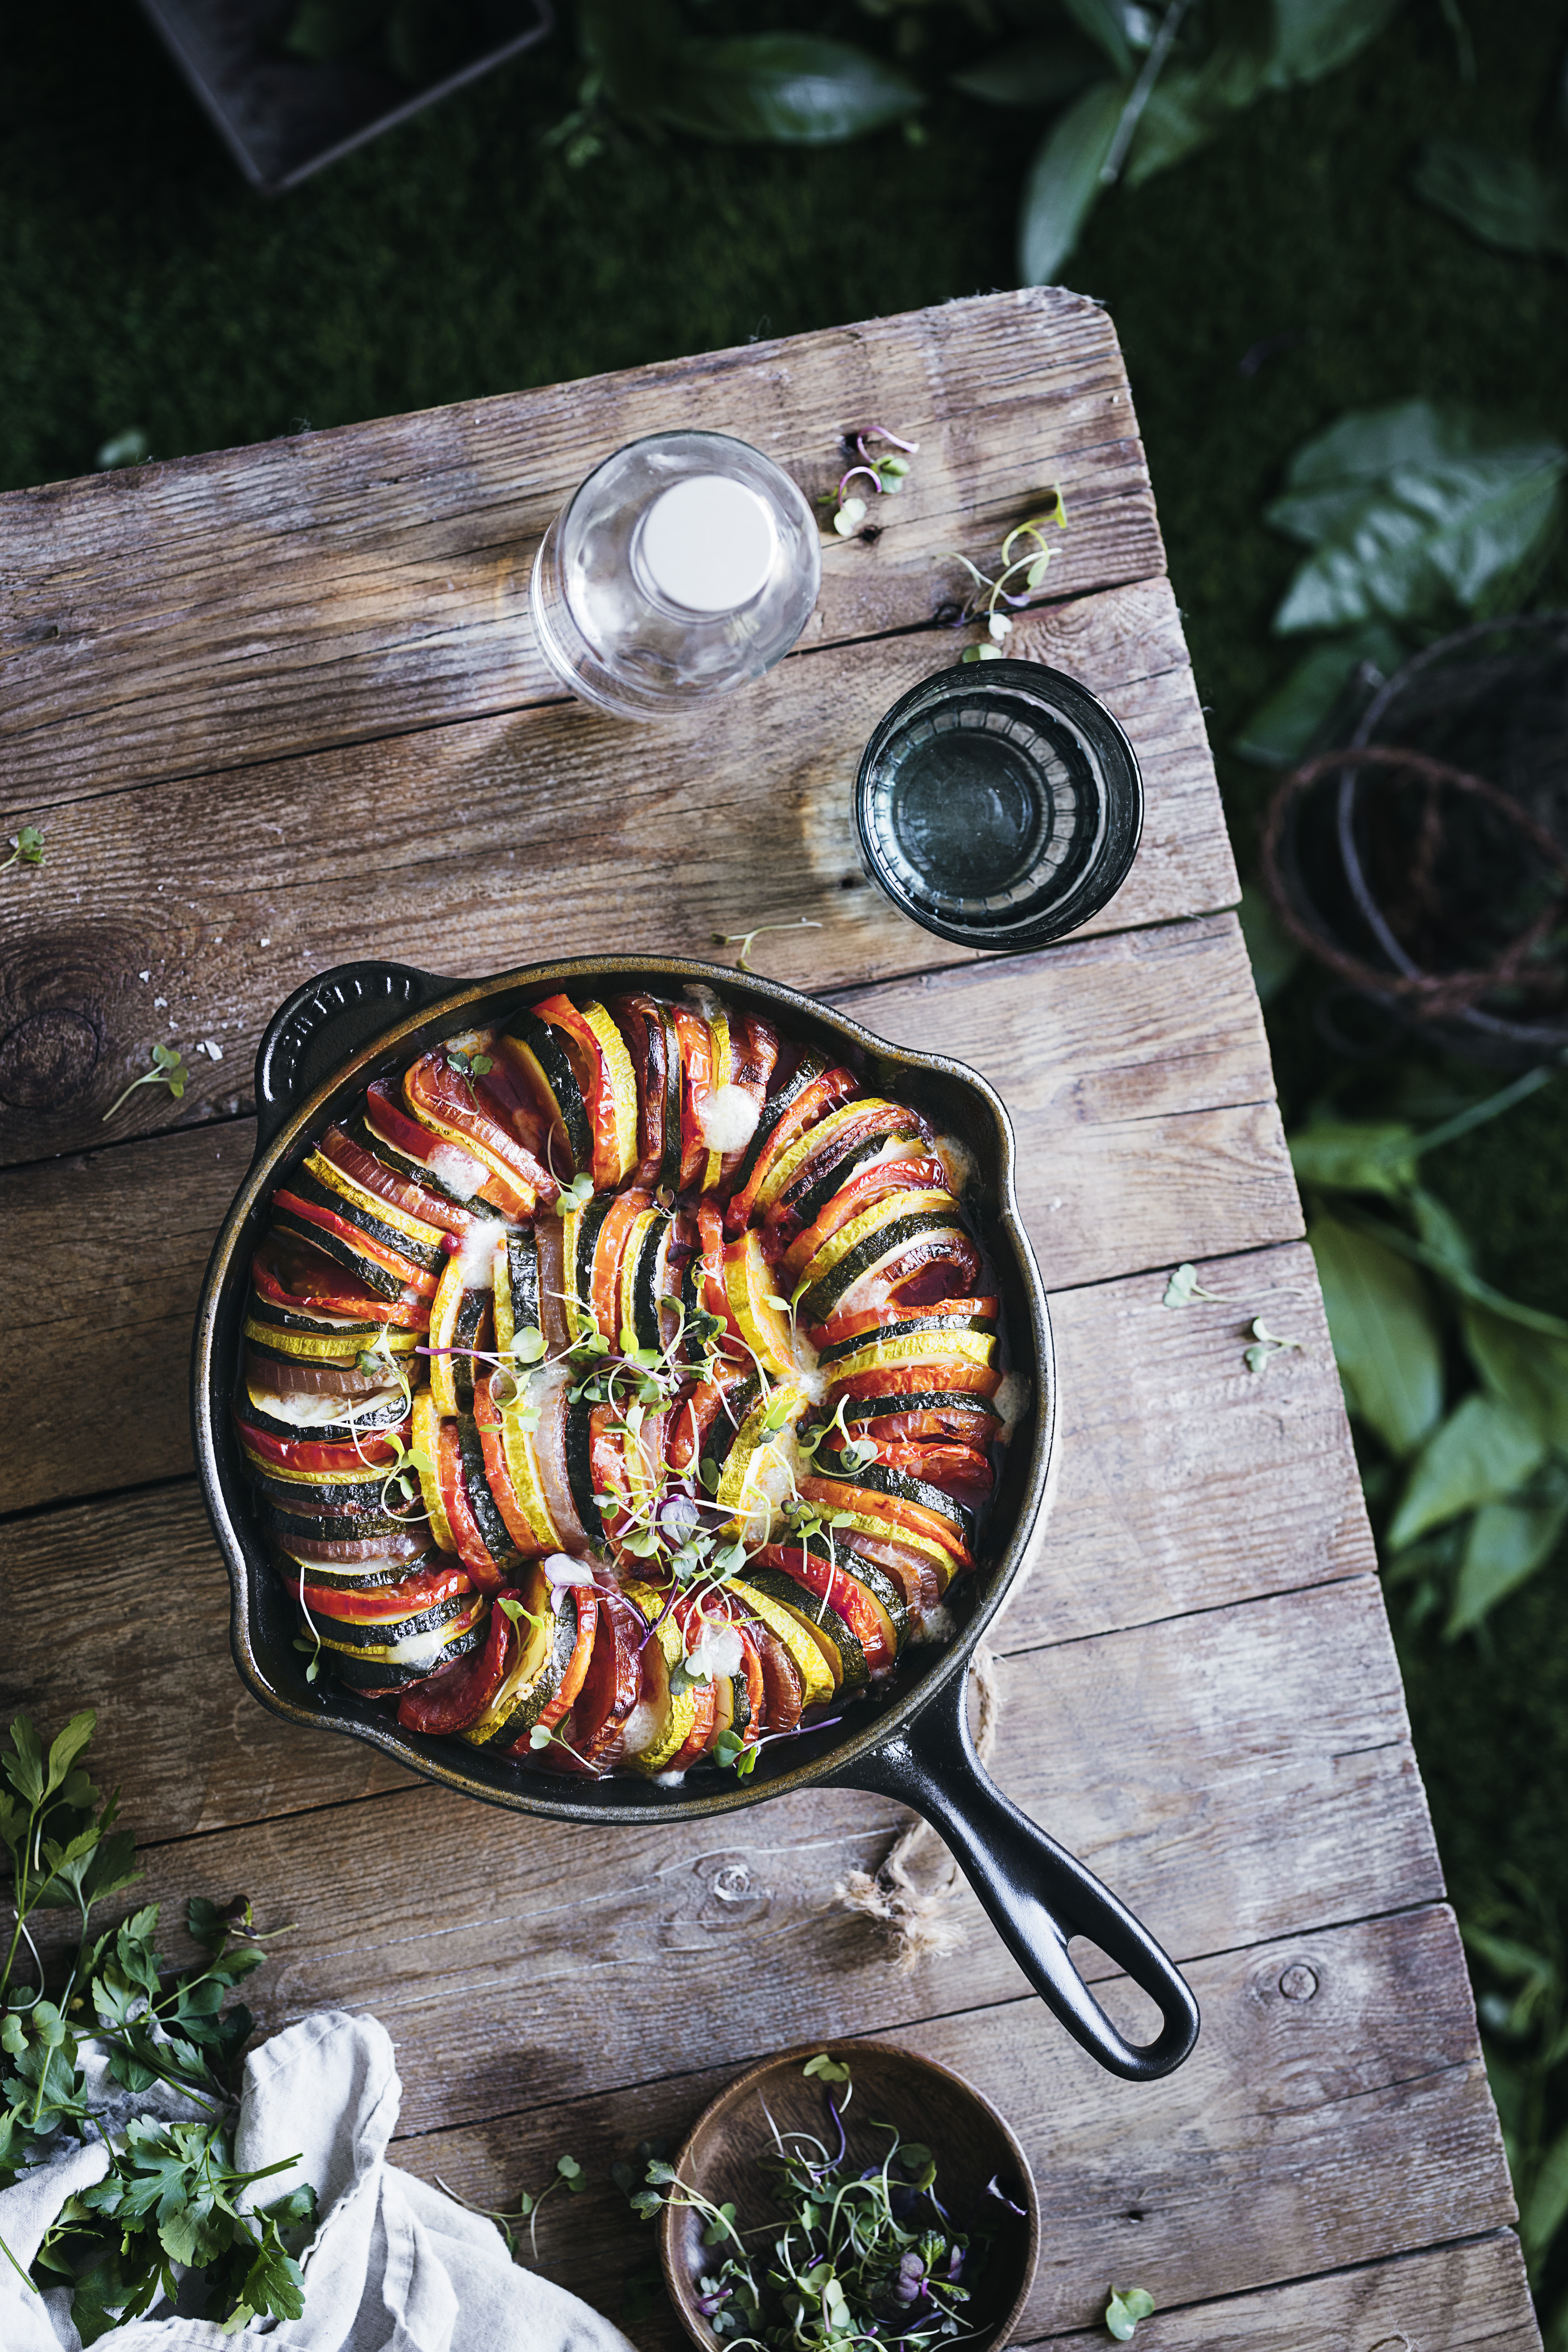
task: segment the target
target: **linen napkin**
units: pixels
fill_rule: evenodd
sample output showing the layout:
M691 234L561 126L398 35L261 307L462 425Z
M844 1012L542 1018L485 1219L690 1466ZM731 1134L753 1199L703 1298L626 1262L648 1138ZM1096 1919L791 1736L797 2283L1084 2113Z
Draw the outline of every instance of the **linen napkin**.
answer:
M573 2294L512 2263L494 2226L385 2159L403 2091L389 2035L375 2019L325 2011L277 2034L247 2059L236 2143L236 2167L251 2171L298 2155L296 2166L258 2185L258 2200L268 2202L306 2180L317 2190L320 2226L304 2256L304 2314L292 2323L260 2317L227 2336L215 2322L154 2311L100 2339L113 2352L217 2352L259 2335L279 2352L634 2352L622 2333ZM66 2198L104 2177L109 2156L99 2142L63 2142L59 2153L0 2194L0 2235L24 2272ZM64 2285L38 2295L0 2255L0 2347L17 2352L82 2352ZM102 2061L83 2053L93 2101L110 2137L137 2114L191 2120L198 2110L163 2084L132 2095L108 2083Z

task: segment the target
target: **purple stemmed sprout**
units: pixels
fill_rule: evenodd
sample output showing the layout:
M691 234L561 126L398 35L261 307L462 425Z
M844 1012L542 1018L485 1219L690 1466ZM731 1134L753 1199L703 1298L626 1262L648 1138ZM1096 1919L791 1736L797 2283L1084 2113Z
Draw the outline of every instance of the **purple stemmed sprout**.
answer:
M1003 658L1005 640L1015 627L1010 613L1030 606L1042 593L1051 552L1044 533L1049 523L1066 530L1065 501L1059 486L1056 485L1049 507L1010 530L1002 544L998 574L988 575L958 550L946 550L939 560L956 562L965 569L973 584L958 612L960 626L984 618L988 635L983 640L965 648L961 659L966 664ZM1013 551L1021 539L1031 543L1016 557Z
M850 487L858 481L867 483L872 496L893 495L900 491L910 469L909 458L919 452L920 443L907 440L879 425L871 425L852 437L857 461L847 468L828 498L835 509L831 517L833 530L846 539L858 531L868 511L868 499ZM868 440L889 444L888 453L873 455L867 446Z

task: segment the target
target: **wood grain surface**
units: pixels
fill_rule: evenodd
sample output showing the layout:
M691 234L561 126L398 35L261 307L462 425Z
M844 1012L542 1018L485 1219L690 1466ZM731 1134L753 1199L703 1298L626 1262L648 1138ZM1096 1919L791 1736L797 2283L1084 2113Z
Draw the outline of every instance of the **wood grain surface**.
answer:
M246 1890L281 1939L254 1996L264 2028L330 2004L374 2010L395 2033L405 2082L402 2159L486 2203L539 2185L563 2147L589 2164L594 2188L541 2219L544 2266L615 2313L620 2273L649 2253L604 2174L645 2135L677 2135L721 2081L760 2053L807 2036L900 2034L992 2092L1026 2141L1048 2220L1025 2343L1096 2329L1109 2283L1148 2284L1161 2307L1140 2344L1378 2352L1534 2347L1502 2158L1412 1748L1342 1411L1233 904L1237 880L1112 327L1094 303L1045 290L0 499L1 830L42 824L48 860L0 892L0 1310L18 1343L0 1360L10 1474L0 1544L0 1706L100 1706L100 1777L121 1787L174 1952L182 1898ZM850 1866L875 1867L907 1818L881 1799L825 1789L669 1830L589 1829L504 1816L416 1781L359 1745L278 1723L242 1687L226 1656L227 1590L189 1470L185 1385L190 1326L205 1252L250 1152L253 1054L277 1003L324 966L373 954L464 977L601 947L714 953L713 935L802 921L758 940L759 967L841 1002L889 1039L953 1051L996 1082L1018 1125L1024 1212L1053 1294L1063 1399L1060 1484L1048 1540L1001 1622L1001 1784L1116 1887L1188 1969L1205 2014L1194 2058L1154 2087L1113 2083L1051 2022L965 1892L965 1945L903 1974L835 1893ZM896 696L954 658L952 546L982 557L1060 480L1071 526L1012 648L1080 677L1129 728L1148 786L1139 859L1091 932L1038 957L979 962L901 922L864 882L851 851L847 793L866 735ZM909 488L851 541L825 541L823 600L802 646L757 688L699 723L634 730L565 700L539 666L525 612L539 533L591 463L637 433L691 422L744 434L817 491L840 470L842 435L877 421L922 443ZM192 1069L184 1102L143 1087L107 1127L101 1114L165 1038ZM1187 1258L1225 1304L1164 1308L1167 1269ZM1248 1375L1242 1353L1255 1315L1303 1345ZM1131 2032L1141 2000L1092 1952L1083 1965Z
M963 574L939 558L956 544L986 567L1006 530L1038 510L1059 481L1070 523L1053 556L1052 583L1068 595L1152 576L1164 561L1115 331L1103 310L1082 297L1050 289L1000 296L601 377L0 497L0 649L8 682L0 740L17 797L47 801L406 730L562 695L538 656L528 617L528 576L542 531L593 464L637 435L694 425L746 437L795 474L809 497L829 489L848 462L842 438L879 423L921 445L904 494L881 500L859 538L825 541L823 592L805 642L822 645L922 625L956 596Z
M1169 2307L1508 2223L1512 2216L1450 1913L1440 1907L1291 1937L1199 1960L1187 1970L1204 2013L1204 2034L1189 2063L1157 2086L1113 2084L1054 2028L1037 2002L1008 2000L905 2028L879 2021L875 2032L951 2066L996 2103L1026 2145L1042 2207L1041 2263L1018 2340L1094 2326L1111 2282L1145 2284L1169 2319ZM552 2200L539 2220L542 2268L615 2311L614 2277L637 2266L650 2241L605 2176L646 2137L677 2142L735 2068L704 2070L603 2097L525 2102L517 2114L400 2140L395 2160L489 2207L543 2183L559 2151L574 2152L595 2184L581 2199ZM1490 2185L1456 2210L1448 2168L1473 2171ZM1519 2272L1503 2266L1500 2279L1519 2326ZM1334 2339L1303 2334L1303 2352Z
M731 707L666 727L631 727L569 702L228 773L104 793L62 812L20 809L0 818L0 831L37 817L46 827L47 865L12 877L0 905L0 1158L16 1162L102 1142L104 1115L160 1041L179 1045L191 1072L179 1119L244 1106L260 1030L289 990L329 966L372 954L466 978L556 955L644 950L715 957L715 934L740 936L761 922L816 926L766 934L757 967L812 992L968 960L896 913L858 866L849 796L860 749L885 709L955 655L951 637L928 634L791 658ZM1237 895L1194 692L1168 585L1162 580L1043 616L1018 631L1024 650L1055 659L1104 694L1137 739L1149 788L1145 845L1124 887L1090 929L1113 929L1214 908ZM140 1089L112 1119L114 1138L179 1123L163 1087Z
M896 1975L865 1923L834 1908L834 1890L849 1869L877 1863L898 1811L853 1791L821 1790L769 1800L716 1822L600 1828L519 1818L423 1784L151 1849L139 1902L244 1889L265 1927L295 1922L249 1999L266 2030L321 2006L372 2007L397 2038L411 2129L734 2060L816 2035L861 2032L1016 1997L1024 1980L966 1893L956 1912L973 1925L965 1948ZM1396 1885L1405 1903L1432 1902L1442 1890L1376 1583L1361 1579L1007 1657L1003 1728L993 1769L1005 1790L1120 1893L1179 1961L1365 1915ZM611 1995L658 1980L658 2035L639 2002ZM145 1820L135 1756L123 1776L127 1814Z
M958 1054L993 1080L1007 1101L1019 1139L1020 1206L1050 1287L1110 1278L1141 1268L1279 1241L1300 1232L1300 1206L1274 1105L1268 1054L1237 925L1226 915L844 994L845 1008L890 1041ZM149 1482L189 1467L187 1384L191 1329L210 1246L251 1155L252 1121L213 1123L0 1174L0 1215L14 1244L0 1259L0 1318L36 1328L59 1361L100 1353L110 1373L96 1401L90 1449L21 1350L0 1357L0 1409L19 1438L12 1470L11 1507Z
M1063 1406L1061 1471L1040 1563L1017 1591L997 1632L1005 1651L1069 1640L1366 1572L1374 1565L1334 1370L1302 1247L1202 1266L1205 1287L1227 1283L1276 1326L1308 1337L1306 1350L1278 1359L1261 1379L1246 1372L1238 1319L1222 1308L1163 1309L1164 1276L1096 1285L1053 1299ZM53 1722L86 1698L100 1709L100 1772L126 1788L144 1833L162 1842L409 1785L403 1772L358 1743L316 1738L279 1721L248 1697L228 1662L228 1583L193 1479L16 1519L0 1529L0 1712L26 1702ZM78 1602L71 1643L56 1642L59 1593L68 1584ZM1228 1432L1224 1449L1201 1442L1216 1421Z

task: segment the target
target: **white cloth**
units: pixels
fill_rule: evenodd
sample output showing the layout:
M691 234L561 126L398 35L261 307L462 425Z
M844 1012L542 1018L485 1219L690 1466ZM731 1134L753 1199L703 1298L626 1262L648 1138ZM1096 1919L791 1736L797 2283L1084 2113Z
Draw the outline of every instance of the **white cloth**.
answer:
M299 2154L299 2165L258 2185L255 2198L265 2204L305 2180L316 2189L321 2223L304 2258L304 2312L298 2321L253 2320L243 2334L264 2336L278 2352L634 2352L620 2331L568 2292L513 2263L495 2226L385 2160L402 2093L389 2035L375 2019L327 2011L283 2031L247 2058L236 2141L236 2167L251 2171ZM25 2271L67 2196L104 2177L109 2160L102 2144L65 2140L58 2154L0 2194L0 2235ZM0 2254L0 2352L82 2352L65 2286L38 2296ZM222 2352L244 2337L224 2335L216 2322L182 2317L164 2307L101 2339L116 2352ZM163 2085L132 2096L102 2081L102 2062L85 2059L95 2108L100 2081L105 2128L111 2134L137 2114L188 2118L197 2111Z

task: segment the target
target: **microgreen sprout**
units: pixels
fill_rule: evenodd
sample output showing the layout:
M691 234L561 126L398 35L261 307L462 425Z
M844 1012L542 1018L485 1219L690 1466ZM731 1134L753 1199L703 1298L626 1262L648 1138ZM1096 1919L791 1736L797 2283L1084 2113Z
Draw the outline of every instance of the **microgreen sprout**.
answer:
M1205 1288L1199 1284L1195 1265L1184 1262L1175 1269L1169 1278L1162 1303L1166 1308L1175 1308L1193 1302L1235 1305L1240 1302Z
M793 922L766 922L757 925L744 934L724 934L714 932L711 936L713 944L722 946L739 943L741 951L736 960L736 969L742 971L750 970L749 959L752 944L757 937L765 932L784 931L805 928L820 929L824 927L820 921L804 918Z
M594 1198L594 1185L591 1174L584 1172L576 1175L563 1184L554 1205L556 1214L563 1218L573 1210L585 1207Z
M580 2194L588 2185L581 2163L568 2153L555 2158L554 2176L539 2192L520 2191L516 2207L509 2211L479 2207L471 2203L437 2175L437 2184L466 2210L491 2221L503 2236L510 2254L516 2259L517 2246L511 2223L528 2221L531 2259L538 2261L536 2229L539 2208L550 2195L563 2187L572 2194Z
M1305 1345L1301 1341L1270 1332L1262 1318L1253 1319L1251 1327L1254 1343L1245 1350L1245 1359L1248 1371L1253 1374L1261 1373L1274 1356L1289 1349L1302 1350Z
M163 1043L156 1043L152 1049L153 1066L132 1081L103 1115L102 1124L112 1118L132 1093L141 1086L163 1084L176 1101L183 1097L188 1076L180 1051Z
M965 664L999 658L1014 625L1009 613L1028 606L1043 589L1051 552L1044 532L1052 522L1064 531L1067 527L1064 499L1058 485L1053 488L1051 508L1009 530L1002 544L997 575L988 575L958 550L944 551L942 559L961 563L973 583L961 613L963 623L984 619L988 635L981 642L966 648L962 657ZM1016 557L1013 551L1020 539L1034 543Z
M1162 1301L1165 1307L1180 1307L1191 1303L1209 1303L1235 1307L1243 1305L1238 1299L1212 1292L1200 1285L1194 1265L1184 1262L1170 1276ZM1288 1349L1305 1351L1305 1342L1270 1331L1261 1317L1251 1319L1252 1344L1243 1351L1248 1373L1260 1374L1274 1356Z
M0 874L19 864L40 867L46 861L43 834L39 828L30 824L22 826L16 835L8 836L13 855L0 863Z
M872 497L900 493L910 470L909 459L919 452L920 443L907 440L875 425L846 439L846 446L852 449L856 460L842 476L833 490L824 494L821 503L835 509L829 520L837 536L851 537L862 525L868 510L868 498L850 486L863 482ZM873 453L867 446L869 441L889 444L886 453Z
M1127 2342L1132 2337L1139 2321L1152 2315L1156 2308L1153 2300L1145 2289L1133 2287L1118 2290L1112 2285L1104 2315L1104 2322L1110 2335L1119 2342Z
M494 1068L494 1058L481 1052L469 1053L455 1048L448 1048L446 1056L448 1066L464 1077L484 1076Z
M734 2200L715 2204L657 2155L647 2163L644 2187L630 2193L634 2210L650 2221L667 2205L701 2216L701 2244L715 2251L715 2267L698 2280L700 2306L716 2336L738 2352L847 2352L856 2344L898 2346L900 2352L927 2352L976 2335L965 2310L994 2228L1011 2227L999 2217L960 2232L936 2195L936 2159L929 2147L903 2140L893 2126L872 2119L866 2126L882 2143L868 2164L863 2148L852 2152L844 2123L853 2090L850 2067L821 2052L805 2063L802 2073L824 2090L828 2137L772 2126L775 2154L759 2160L770 2200L786 2217L783 2230L742 2231ZM750 2255L745 2241L759 2234L768 2241L765 2252Z

